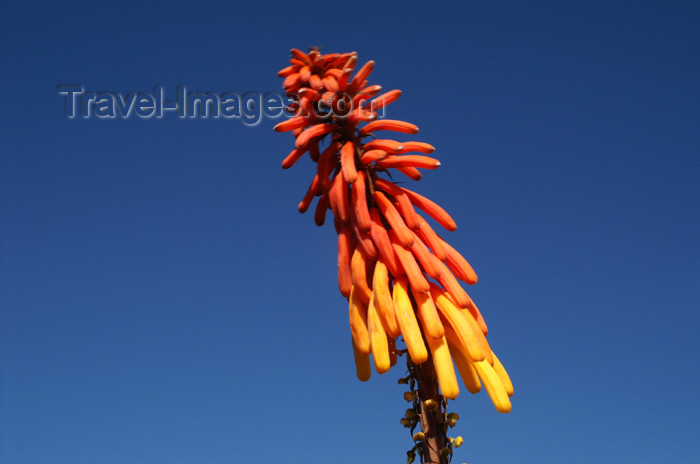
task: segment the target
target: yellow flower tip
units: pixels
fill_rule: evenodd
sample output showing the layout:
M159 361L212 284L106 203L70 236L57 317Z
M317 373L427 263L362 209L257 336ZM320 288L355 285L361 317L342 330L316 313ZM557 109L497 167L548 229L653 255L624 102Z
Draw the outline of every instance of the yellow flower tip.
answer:
M458 448L459 447L463 444L463 439L460 435L453 440L453 443L454 447Z
M416 441L423 441L425 438L425 434L422 432L418 432L413 435L413 440Z
M414 397L412 392L405 392L404 395L404 399L407 401L413 401Z
M400 420L401 424L405 427L410 427L411 425L411 421L405 417Z
M434 411L438 409L438 404L435 400L431 399L427 399L423 404L424 409L427 411Z
M460 416L456 413L454 412L450 412L452 413L447 414L447 419L450 420L450 419L459 420Z

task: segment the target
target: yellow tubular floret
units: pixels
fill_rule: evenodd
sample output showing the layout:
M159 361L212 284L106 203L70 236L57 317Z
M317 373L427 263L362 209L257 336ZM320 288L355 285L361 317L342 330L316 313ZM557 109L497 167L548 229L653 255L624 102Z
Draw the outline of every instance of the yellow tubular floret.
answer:
M391 365L387 336L378 313L373 296L368 307L368 326L371 342L371 349L374 360L374 365L377 373L382 374L386 372L390 369Z
M395 337L401 335L401 331L397 321L392 299L392 295L389 286L389 279L387 267L380 259L376 263L373 276L373 292L375 296L375 303L384 322L386 331L390 336Z
M437 338L426 336L429 345L439 385L443 396L448 399L455 399L459 393L459 389L448 345L444 336Z
M485 359L484 361L473 363L474 368L482 381L487 392L498 412L503 413L507 413L511 411L511 404L505 388L499 377L492 366Z
M494 369L503 384L508 395L510 398L514 393L514 388L510 378L507 372L498 358L495 353L491 352L494 360Z
M479 325L471 313L466 309L460 309L460 311L472 329L473 332L476 337L488 363L493 366L493 359L492 352L490 348L489 344L485 336L481 330Z
M371 376L371 368L369 354L362 353L358 348L353 339L352 343L357 377L360 381L368 381Z
M369 332L367 324L367 308L361 300L355 287L353 286L350 293L349 300L349 315L350 327L354 343L360 352L364 354L369 354L371 350L371 345Z
M481 344L478 339L472 327L459 309L447 296L441 288L434 284L431 284L431 293L435 302L441 313L455 333L463 349L466 350L471 360L478 361L485 359L485 354L481 348Z
M425 292L417 291L412 288L412 292L418 308L418 315L425 330L428 337L439 338L444 336L444 328L441 322L434 302L429 292Z
M455 333L448 327L446 327L446 337L452 358L459 371L464 384L468 391L473 394L478 393L481 389L481 384L472 363L469 359L460 349L460 344Z
M358 246L355 250L351 258L351 277L353 285L357 294L365 305L369 304L369 300L372 293L367 283L366 264L365 258Z
M393 298L394 308L397 318L409 355L414 363L419 364L425 362L428 358L428 353L424 343L422 335L408 292L408 284L406 276L402 276L395 279L393 291Z

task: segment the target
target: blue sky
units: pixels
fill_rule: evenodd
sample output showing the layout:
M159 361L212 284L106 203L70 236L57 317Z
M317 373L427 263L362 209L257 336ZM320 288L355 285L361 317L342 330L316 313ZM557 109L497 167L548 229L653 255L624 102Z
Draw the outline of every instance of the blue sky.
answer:
M150 92L159 84L172 99L179 84L192 90L235 93L280 91L277 70L287 65L289 49L320 45L325 52L358 51L360 61L376 60L372 82L403 90L403 97L388 108L387 116L413 122L422 129L417 139L433 144L443 167L427 174L414 188L447 208L460 227L446 237L474 266L481 280L469 290L490 325L489 339L516 383L511 415L498 415L485 394L463 395L450 404L463 418L452 432L466 439L453 463L695 463L700 455L698 397L700 266L700 89L700 8L696 2L341 2L319 2L184 3L122 2L35 4L4 2L1 8L0 219L0 461L9 464L163 464L402 462L412 440L398 422L406 408L397 368L364 384L355 379L346 307L335 281L336 233L295 210L311 178L313 165L307 159L285 172L279 165L292 147L291 135L274 133L269 117L253 128L236 119L124 118L67 118L60 84L78 84L93 92Z

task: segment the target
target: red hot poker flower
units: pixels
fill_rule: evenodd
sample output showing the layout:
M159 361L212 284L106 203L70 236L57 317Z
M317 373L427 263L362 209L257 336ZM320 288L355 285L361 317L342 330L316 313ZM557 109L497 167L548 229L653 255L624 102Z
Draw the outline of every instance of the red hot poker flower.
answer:
M295 147L282 163L284 169L290 168L307 152L318 168L298 209L304 213L316 197L315 222L322 225L330 208L338 237L338 283L341 294L348 299L349 319L358 379L365 381L371 376L371 357L377 373L387 372L396 362L396 338L402 336L412 363L419 366L431 359L443 398L454 399L460 393L452 362L456 365L468 392L477 393L484 386L496 409L502 413L510 411L513 387L508 375L486 340L487 329L480 312L458 280L470 285L476 283L477 277L467 260L437 234L421 213L428 215L449 232L458 226L445 210L424 196L395 184L388 172L395 170L414 180L422 178L421 169L437 169L441 162L427 155L436 149L427 143L378 138L375 132L390 131L406 134L419 133L416 125L400 120L378 119L378 112L401 97L401 90L391 90L380 94L382 87L368 82L375 63L371 60L356 70L358 56L354 53L321 54L316 48L306 53L293 48L289 66L279 71L285 91L297 101L289 108L295 116L276 125L277 132L293 132Z

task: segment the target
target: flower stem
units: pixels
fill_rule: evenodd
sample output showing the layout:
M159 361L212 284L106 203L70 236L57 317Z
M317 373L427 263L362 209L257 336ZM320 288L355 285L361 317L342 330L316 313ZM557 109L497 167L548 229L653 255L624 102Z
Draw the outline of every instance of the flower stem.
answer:
M440 454L440 450L446 447L447 439L446 435L445 410L446 405L439 393L438 383L431 356L427 361L419 365L413 363L408 359L409 368L416 380L416 386L420 402L420 421L421 429L425 436L422 442L423 454L423 462L427 464L443 464L449 461Z

